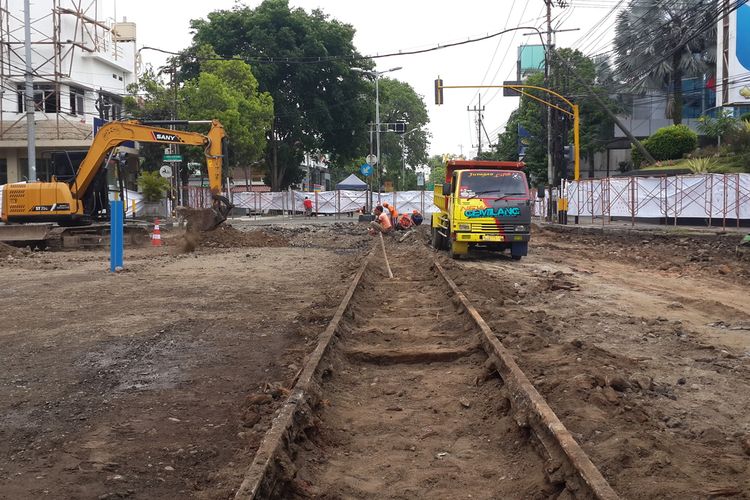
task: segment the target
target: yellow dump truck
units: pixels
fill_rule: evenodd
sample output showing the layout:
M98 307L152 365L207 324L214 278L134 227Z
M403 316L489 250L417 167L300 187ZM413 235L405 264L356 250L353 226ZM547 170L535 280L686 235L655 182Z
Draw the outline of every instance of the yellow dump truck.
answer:
M434 203L439 209L431 218L432 244L435 249L448 250L453 259L466 254L473 248L503 251L509 250L512 258L518 260L527 254L530 237L531 202L527 180L523 170L525 163L470 160L453 160L447 162L445 183L435 185Z

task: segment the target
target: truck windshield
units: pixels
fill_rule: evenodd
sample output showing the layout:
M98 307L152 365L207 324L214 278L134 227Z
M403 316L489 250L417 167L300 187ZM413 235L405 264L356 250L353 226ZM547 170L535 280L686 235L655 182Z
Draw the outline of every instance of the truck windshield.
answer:
M477 197L490 198L523 197L527 197L527 187L525 177L522 173L518 172L498 171L466 171L461 174L460 179L459 196L462 198L473 198Z

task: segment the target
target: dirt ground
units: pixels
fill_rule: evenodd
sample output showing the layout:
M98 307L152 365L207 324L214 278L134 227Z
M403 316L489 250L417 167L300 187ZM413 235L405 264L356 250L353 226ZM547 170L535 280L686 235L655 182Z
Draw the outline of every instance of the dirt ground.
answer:
M332 359L325 361L327 374L322 389L325 401L316 418L319 423L297 455L296 489L282 498L361 499L466 498L483 499L512 498L546 498L560 489L545 482L545 464L508 412L509 405L498 378L482 383L487 359L463 314L459 314L443 281L432 270L427 250L409 245L389 245L395 280L388 279L379 256L368 266L361 289L351 302L351 311Z
M618 493L627 498L750 498L750 390L750 262L737 260L734 251L739 237L615 233L609 234L546 230L535 232L528 257L519 262L490 254L453 262L444 259L451 272L539 390Z
M109 274L106 251L29 252L0 247L0 289L3 295L0 338L0 498L228 498L237 487L274 413L337 306L371 241L359 225L334 224L329 227L284 228L271 226L251 233L229 228L201 240L186 253L177 234L164 233L165 247L126 250L124 273ZM750 498L750 263L734 256L737 237L555 231L536 229L528 256L519 262L490 253L456 261L437 255L599 469L624 499ZM428 266L434 254L425 244L427 230L403 243L388 240L396 281L386 281L380 259L366 278L364 295L356 297L325 396L318 432L302 450L297 494L321 498L452 497L457 490L473 498L547 498L557 492L545 482L541 463L509 416L499 381L476 385L485 355L475 351L447 295L438 307L432 298L446 292ZM422 359L395 365L385 359L400 351L437 352L469 350L445 367Z
M329 249L310 242L309 231L237 233L229 227L204 239L192 253L183 253L175 243L158 248L125 249L125 272L109 274L107 251L25 252L0 247L0 288L3 295L0 340L0 498L228 498L236 487L272 417L302 365L303 358L327 323L359 263L359 249L370 243L362 231L336 235L337 245L353 251ZM164 233L166 243L179 235Z

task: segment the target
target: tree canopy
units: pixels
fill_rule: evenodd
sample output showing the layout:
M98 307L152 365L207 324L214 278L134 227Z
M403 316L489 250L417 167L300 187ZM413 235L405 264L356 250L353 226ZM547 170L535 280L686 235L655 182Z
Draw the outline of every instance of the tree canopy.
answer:
M186 82L180 91L180 116L189 119L219 119L226 129L230 147L229 164L233 166L246 166L262 156L266 146L266 131L270 129L273 117L273 101L269 93L258 91L258 84L248 64L239 60L229 61L207 60L202 62L200 74L195 78Z
M379 82L380 94L380 114L382 123L389 123L404 122L407 130L403 135L390 132L381 133L381 159L384 170L384 179L392 181L396 187L406 189L416 189L416 172L415 167L427 163L427 149L429 145L429 133L426 129L429 119L426 107L422 97L407 83L392 78L381 78ZM407 166L404 179L402 179L402 164L404 160Z
M671 94L666 117L671 117L674 124L681 124L683 103L682 78L704 75L711 71L716 61L716 9L705 8L706 2L702 0L682 0L678 2L664 2L660 0L630 0L626 8L618 14L615 30L614 47L618 77L636 92L644 92L648 89L669 90Z
M265 0L257 7L237 6L232 9L211 12L206 20L193 20L191 25L194 32L193 45L184 58L183 73L195 72L195 64L189 64L191 54L198 53L204 45L210 46L219 56L227 58L235 57L251 61L271 55L280 59L256 64L254 74L258 81L260 91L270 93L274 102L274 118L268 137L269 143L265 153L269 167L268 180L273 189L281 189L301 178L299 166L304 151L321 151L330 154L334 162L355 158L366 150L367 126L372 99L367 82L360 73L351 70L352 64L365 69L373 67L371 61L362 58L353 45L354 28L329 17L318 9L308 13L300 8L290 8L288 0Z
M206 60L201 65L197 75L176 88L169 88L153 70L147 70L137 83L130 86L128 90L130 94L124 100L126 112L134 118L144 120L166 120L174 118L185 120L198 120L219 119L226 129L229 143L229 158L224 164L225 168L233 166L245 166L263 155L266 144L266 132L270 127L273 114L273 101L269 94L258 92L258 85L249 65L241 61L228 61ZM157 168L162 163L163 145L149 144L142 147L146 169ZM188 158L202 161L203 153L198 147L184 151ZM181 171L186 184L190 172L184 167Z
M564 96L579 106L580 118L580 152L582 160L587 157L592 167L594 153L603 149L613 132L613 125L607 114L590 97L591 88L615 111L617 107L616 103L610 100L602 86L608 74L607 67L597 67L592 60L576 50L558 48L551 57L552 74L548 88ZM546 122L547 106L527 96L521 96L519 108L511 113L504 132L499 135L498 142L493 151L483 154L483 158L510 161L518 161L518 133L519 125L529 133L525 159L532 184L547 183L547 133ZM557 184L562 171L562 146L573 144L573 119L558 110L553 110L553 159L557 178L550 181ZM549 101L569 111L569 106L555 97L549 97L543 92L531 89L530 93ZM544 77L540 72L527 77L525 84L544 87ZM572 166L567 171L569 176L573 173Z

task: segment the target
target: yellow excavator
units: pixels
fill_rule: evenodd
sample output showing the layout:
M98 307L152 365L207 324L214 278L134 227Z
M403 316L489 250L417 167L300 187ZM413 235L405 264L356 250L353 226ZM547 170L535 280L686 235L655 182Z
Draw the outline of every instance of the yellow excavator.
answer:
M5 224L0 226L0 242L40 247L67 247L94 246L106 243L109 227L104 221L109 220L109 197L107 181L107 166L115 148L128 141L203 146L206 159L210 191L213 199L210 217L203 217L201 230L213 229L223 222L233 207L229 200L221 194L222 164L226 149L226 136L223 126L218 120L206 121L130 121L109 122L100 128L80 165L68 175L53 176L52 181L7 184L3 187L2 206L2 220ZM125 234L126 243L137 243L149 234L143 225L126 225ZM163 128L171 124L182 125L204 124L211 125L207 134Z

